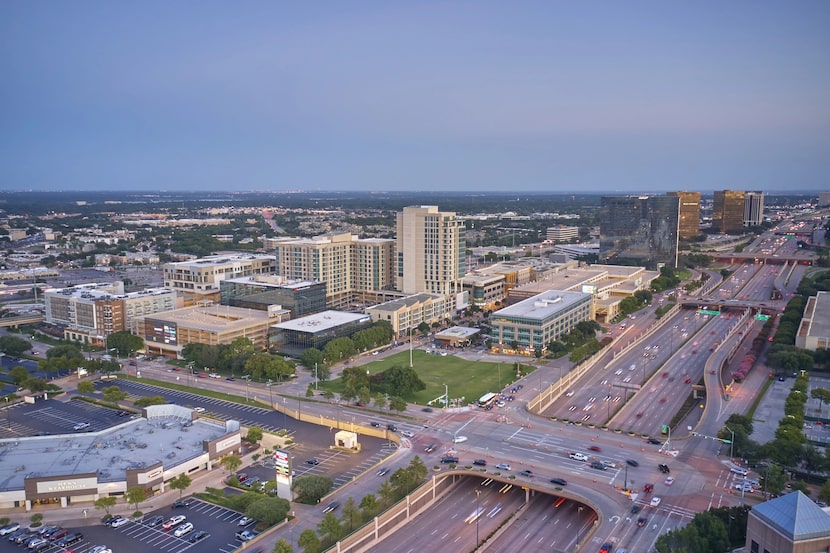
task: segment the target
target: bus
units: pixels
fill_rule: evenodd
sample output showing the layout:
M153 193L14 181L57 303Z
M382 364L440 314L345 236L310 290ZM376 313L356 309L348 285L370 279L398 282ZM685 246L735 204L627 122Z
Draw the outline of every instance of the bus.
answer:
M482 408L492 408L498 397L497 393L491 393L484 394L478 401L478 406Z

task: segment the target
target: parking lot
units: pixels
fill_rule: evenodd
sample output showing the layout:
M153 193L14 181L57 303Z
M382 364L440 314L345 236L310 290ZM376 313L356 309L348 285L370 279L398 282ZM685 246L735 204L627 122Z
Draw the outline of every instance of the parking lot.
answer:
M117 410L81 401L66 402L48 399L29 404L19 403L5 409L5 419L0 427L0 438L69 434L80 432L97 432L124 422L123 418L119 417ZM82 424L88 424L88 427L80 428ZM77 425L80 430L75 430Z
M96 545L106 545L116 553L149 553L157 551L167 553L179 553L190 550L195 552L208 551L230 552L238 548L242 543L236 536L237 532L247 529L253 531L255 520L243 526L238 525L243 515L234 511L195 499L189 507L176 509L169 507L155 511L146 512L141 522L129 522L117 528L113 528L100 524L78 528L67 528L73 532L79 532L83 534L82 540L70 546L75 553L86 553ZM165 530L161 524L151 526L152 518L157 515L163 517L165 521L174 515L183 515L194 526L193 530L179 537L175 536L175 527ZM3 536L0 540L0 553L9 552L18 552L25 550L23 545L16 545ZM41 553L63 553L65 549L53 541L48 547L41 549ZM210 534L196 544L189 540L201 529ZM104 514L100 511L90 512L88 516L99 518ZM48 513L44 523L48 524Z

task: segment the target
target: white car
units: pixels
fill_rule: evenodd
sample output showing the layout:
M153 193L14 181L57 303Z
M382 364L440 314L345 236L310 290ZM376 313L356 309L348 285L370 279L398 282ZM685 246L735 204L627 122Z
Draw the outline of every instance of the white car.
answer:
M412 431L406 430L402 430L400 433L402 436L410 438L414 436L414 434Z
M452 443L459 443L466 442L468 438L465 436L454 436L452 441L454 442Z
M118 516L112 519L111 520L108 524L113 528L117 528L124 525L125 524L130 521L127 518Z
M252 518L245 516L243 516L238 522L238 526L245 526L251 523L253 520Z
M655 507L659 506L659 505L661 502L661 498L659 497L653 497L650 502L650 506Z
M73 431L78 431L83 430L90 427L90 424L86 422L81 422L83 423L78 423L73 426Z
M496 469L501 470L510 471L511 469L511 465L505 463L501 463L501 464L496 465Z
M205 408L203 407L196 407L192 410L198 413L203 413L205 412Z
M180 537L194 530L194 525L190 521L178 527L174 532L175 537Z
M88 553L112 553L112 551L108 546L104 545L97 545L88 551Z

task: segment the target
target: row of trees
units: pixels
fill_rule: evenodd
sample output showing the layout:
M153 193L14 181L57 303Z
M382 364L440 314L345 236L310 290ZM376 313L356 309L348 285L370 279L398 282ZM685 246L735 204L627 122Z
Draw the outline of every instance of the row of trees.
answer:
M211 345L199 343L192 343L185 345L182 349L182 357L197 370L215 370L232 376L241 375L247 375L259 381L271 380L276 381L281 381L292 376L295 372L295 364L281 356L257 350L252 341L244 337L240 337L227 344Z
M394 336L392 325L385 321L379 321L372 324L369 328L359 331L350 337L337 338L328 342L322 351L316 348L309 348L300 355L300 362L310 370L316 368L318 379L324 381L330 378L329 368L334 364L348 359L357 354L390 343ZM426 332L429 332L429 326L426 324Z
M329 548L340 539L355 530L404 497L425 481L428 471L421 458L417 455L407 467L398 468L380 487L377 495L370 494L362 498L359 503L352 498L348 499L340 509L340 518L332 512L327 513L315 530L310 528L304 530L299 537L298 543L305 553L319 553ZM303 477L296 480L295 487L299 486L301 481L311 477ZM281 549L287 553L291 549Z

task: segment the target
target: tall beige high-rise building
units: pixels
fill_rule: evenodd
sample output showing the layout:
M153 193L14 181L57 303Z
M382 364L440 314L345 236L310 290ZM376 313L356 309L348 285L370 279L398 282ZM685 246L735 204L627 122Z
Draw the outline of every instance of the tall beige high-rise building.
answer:
M397 271L396 288L406 294L427 293L450 295L461 291L461 280L465 272L465 230L463 222L454 212L440 212L437 206L409 206L397 215Z
M395 283L393 267L394 259L393 253L395 242L391 239L361 239L349 233L334 233L314 237L281 241L276 248L276 274L288 278L300 280L319 281L326 283L326 303L329 308L343 308L354 300L355 295L368 292L378 292L392 289Z
M727 233L742 232L744 224L744 215L745 191L726 190L714 192L712 227L722 233Z
M675 196L680 198L678 235L682 239L688 239L696 236L700 234L700 204L701 196L700 192L676 191L678 192L668 192L667 196Z

